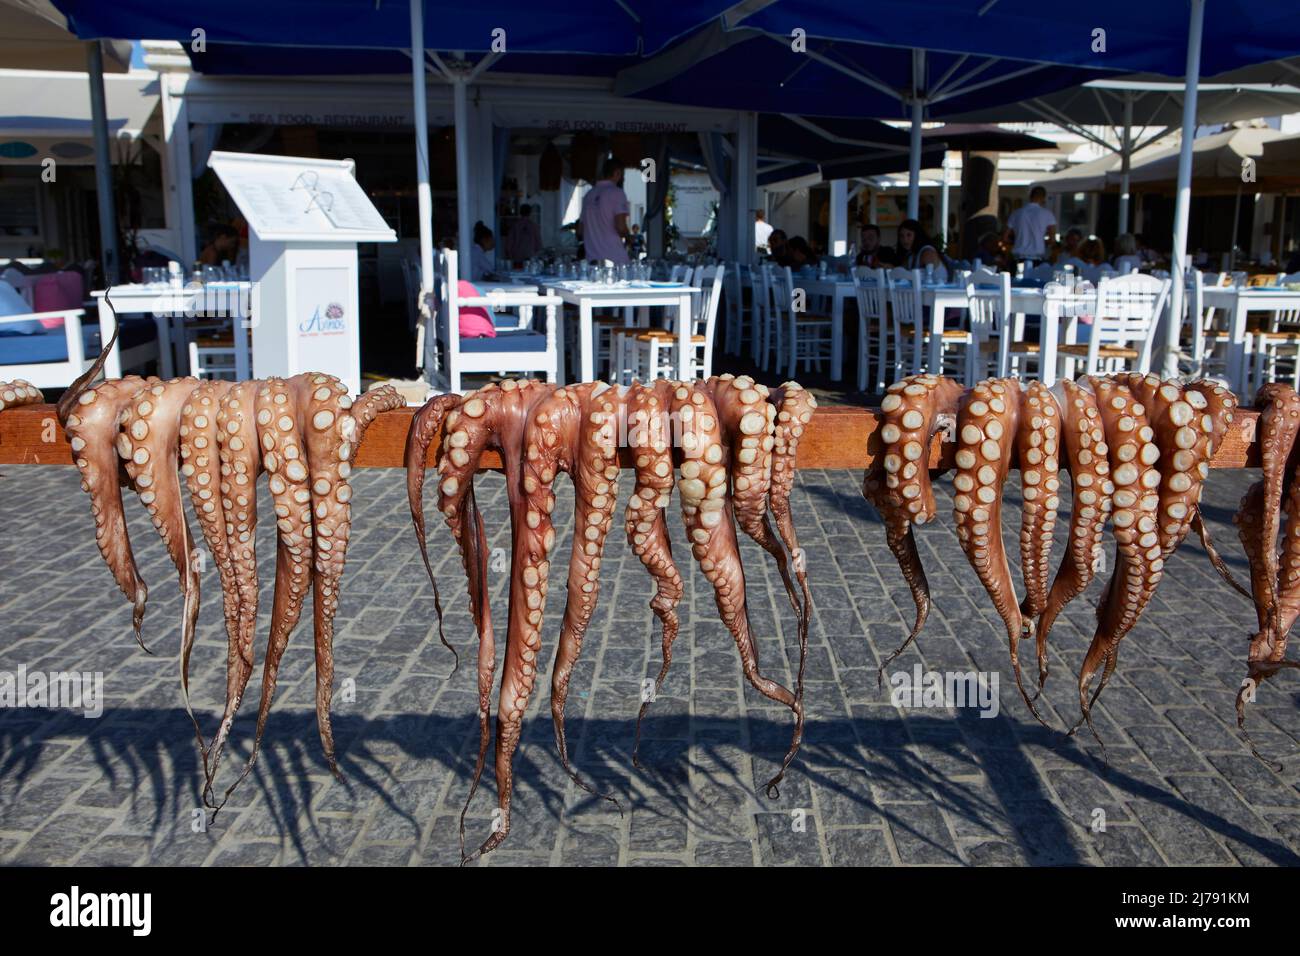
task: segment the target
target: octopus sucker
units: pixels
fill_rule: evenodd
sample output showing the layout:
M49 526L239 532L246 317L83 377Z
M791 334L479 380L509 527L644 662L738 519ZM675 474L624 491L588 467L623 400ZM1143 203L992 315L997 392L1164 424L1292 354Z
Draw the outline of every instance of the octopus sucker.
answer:
M23 379L17 379L11 382L0 381L0 411L7 409L24 405L40 403L44 401L43 394L40 389Z
M632 386L627 397L627 434L634 461L635 483L625 511L625 531L629 545L655 582L655 592L648 604L661 626L661 667L655 679L653 693L644 693L637 719L632 760L639 770L639 746L643 722L650 705L661 691L671 665L673 645L679 632L677 608L684 591L683 579L672 555L665 512L674 484L671 432L667 416L674 383L660 380L650 384Z
M872 461L864 476L863 495L880 513L886 529L886 540L899 565L916 607L915 623L905 641L883 660L878 670L878 683L883 683L883 671L917 638L927 619L931 603L928 583L916 546L912 524L922 524L934 518L937 512L929 470L930 443L941 424L940 415L954 415L963 389L959 382L927 374L908 377L890 386L881 403L882 423L868 442Z

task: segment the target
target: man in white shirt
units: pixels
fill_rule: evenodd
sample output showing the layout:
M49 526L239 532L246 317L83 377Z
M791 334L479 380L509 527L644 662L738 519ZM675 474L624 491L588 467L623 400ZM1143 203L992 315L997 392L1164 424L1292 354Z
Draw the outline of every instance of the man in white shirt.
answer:
M762 209L755 212L755 247L764 253L768 253L768 241L775 228L765 221L765 213Z
M590 261L608 260L616 264L625 264L630 261L624 241L628 233L629 203L622 188L623 164L616 159L608 159L604 165L601 178L583 199L579 226L585 258Z
M1053 213L1046 208L1046 189L1036 185L1030 192L1029 202L1011 213L1007 221L1006 239L1013 242L1012 251L1015 258L1031 266L1046 259L1045 240L1050 230L1054 230L1057 222Z

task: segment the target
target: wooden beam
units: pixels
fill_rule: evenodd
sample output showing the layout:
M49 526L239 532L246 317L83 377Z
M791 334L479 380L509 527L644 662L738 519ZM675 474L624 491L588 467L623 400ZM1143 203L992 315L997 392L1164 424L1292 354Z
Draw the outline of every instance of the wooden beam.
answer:
M797 462L799 468L862 470L872 461L867 442L878 426L877 410L857 407L833 406L818 409L801 439ZM19 406L0 412L0 464L35 464L72 465L71 453L53 405ZM354 463L360 467L403 467L406 435L415 409L409 408L383 413L370 425ZM1239 410L1211 465L1215 468L1259 467L1259 455L1255 442L1256 410ZM937 436L931 451L931 468L951 468L955 444ZM480 462L481 469L500 469L501 463L497 453L485 453ZM624 468L631 465L631 451L624 448L620 456ZM430 448L430 465L437 447L436 441Z

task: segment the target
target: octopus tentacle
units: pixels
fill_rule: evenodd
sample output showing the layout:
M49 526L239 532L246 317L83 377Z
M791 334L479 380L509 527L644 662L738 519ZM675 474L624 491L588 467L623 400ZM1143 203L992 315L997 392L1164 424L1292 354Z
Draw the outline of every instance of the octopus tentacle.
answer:
M530 541L529 548L547 557L555 540L551 515L555 502L551 484L560 470L569 473L575 486L575 531L568 570L566 603L552 675L551 711L557 748L564 771L582 789L618 805L612 796L598 793L579 776L570 764L565 731L565 711L571 674L579 656L587 627L598 600L601 557L616 503L618 469L616 437L625 412L625 393L602 382L566 387L535 406L524 435L525 537ZM545 594L541 574L521 576L529 636L544 614ZM537 661L525 659L520 689L514 699L515 708L521 715L531 688Z
M777 782L796 756L802 739L805 717L803 705L805 675L812 602L808 581L805 555L799 544L790 506L790 497L795 479L795 466L800 440L817 407L816 398L795 381L785 383L771 394L769 408L775 408L771 462L771 478L768 490L768 506L799 586L800 592L797 600L790 583L783 552L778 559L778 567L797 618L797 635L799 650L795 695L798 702L791 742L782 763L781 772L773 783ZM768 539L772 535L765 529Z
M133 627L137 642L146 650L141 633L148 591L137 569L125 520L122 498L122 484L129 480L119 458L115 440L121 416L135 395L152 381L135 376L129 376L92 387L68 390L76 396L70 403L66 394L59 405L59 414L69 440L75 463L82 473L82 487L90 496L97 546L123 594L133 603Z
M671 437L667 416L674 384L665 380L659 380L651 384L631 386L627 399L628 443L634 454L635 484L625 512L625 531L632 550L655 581L656 590L649 603L661 626L662 663L651 693L645 694L638 714L632 760L639 770L639 746L643 721L650 705L661 691L672 661L672 648L679 631L679 621L676 609L684 592L683 580L672 556L665 515L674 483Z
M360 420L356 415L365 407L367 425L372 420L380 395L355 408L345 385L332 375L296 375L289 382L291 398L302 422L303 452L310 485L313 574L313 626L316 672L316 705L318 732L327 762L334 777L342 779L337 765L330 712L333 690L333 621L338 605L338 589L344 567L350 530L351 460Z
M199 383L195 378L180 378L151 385L140 393L122 412L118 449L131 482L159 534L178 573L184 602L182 620L181 686L185 709L192 722L201 753L206 754L206 745L190 702L188 664L194 638L200 602L200 582L193 558L194 542L185 516L179 476L182 411Z
M18 379L11 382L0 381L0 411L10 408L30 404L44 402L43 392L26 380Z
M480 734L480 752L471 788L461 815L462 862L493 849L508 834L510 801L513 779L510 765L522 720L522 706L515 713L518 686L526 680L530 690L534 674L524 674L523 650L511 635L522 634L527 616L521 585L516 586L520 549L526 545L524 526L525 496L519 451L532 409L556 388L551 383L505 381L473 392L446 419L446 441L440 450L438 466L441 477L439 506L460 545L470 584L471 607L480 639L478 667ZM474 854L466 856L463 849L464 818L482 774L489 737L490 701L495 665L495 644L486 592L486 538L474 499L472 483L480 453L488 447L501 453L510 508L512 538L514 553L509 610L509 626L496 748L498 801L502 814L498 827Z
M1017 648L1024 621L1016 596L1001 531L1002 488L1011 465L1018 432L1022 429L1019 381L1014 379L984 381L976 385L959 406L957 424L959 447L955 459L957 471L954 477L954 518L960 545L989 595L1007 631L1011 661L1019 690L1036 718L1043 722L1023 685ZM1026 488L1036 488L1041 482L1041 471L1025 470ZM1040 413L1038 428L1027 427L1025 431L1041 438L1042 418Z
M1093 391L1065 380L1062 384L1061 419L1066 461L1071 471L1072 505L1066 552L1054 578L1044 607L1036 623L1036 638L1039 678L1037 694L1041 694L1048 675L1048 636L1057 617L1067 604L1084 591L1092 581L1114 490L1096 398Z
M1290 467L1300 427L1300 396L1288 385L1270 382L1260 389L1256 400L1261 412L1257 425L1264 478L1264 503L1260 536L1266 546L1261 553L1265 578L1270 588L1266 603L1276 631L1279 627L1279 611L1276 591L1279 571L1276 544L1279 530L1285 487L1290 477Z
M210 749L209 778L205 801L218 811L254 767L274 693L280 660L301 606L307 583L304 575L291 576L297 588L295 601L290 601L290 570L308 567L301 554L292 556L284 527L299 527L306 500L294 503L277 471L282 467L281 457L261 454L263 422L274 429L273 419L297 429L283 379L237 383L222 396L216 415L222 516L235 586L236 634L234 646L228 649L227 701L221 724ZM263 468L271 475L270 486L278 528L276 575L270 633L264 660L261 696L252 752L243 769L219 804L211 801L211 789L219 768L223 748L253 668L259 594L256 559L257 479Z
M916 547L912 524L922 525L937 513L928 465L930 443L939 424L938 415L954 413L963 388L951 380L928 374L908 377L890 386L881 403L882 424L868 444L874 460L864 475L863 495L880 513L885 524L887 544L897 560L916 607L916 620L906 640L879 665L878 682L882 682L885 668L915 640L926 622L930 606L929 586Z
M717 608L740 653L743 671L750 684L766 697L790 708L799 722L802 715L802 703L789 689L760 673L756 643L748 619L744 577L723 456L722 436L717 410L702 383L680 383L673 393L672 410L681 426L682 461L678 486L684 522L693 554L714 589ZM774 797L786 767L785 763L764 787ZM790 750L797 751L797 740Z
M1112 520L1117 546L1116 568L1098 613L1098 627L1080 672L1078 683L1082 718L1070 733L1086 722L1095 738L1101 741L1091 720L1091 708L1105 687L1117 663L1118 645L1135 623L1152 596L1163 572L1164 558L1158 531L1160 472L1154 467L1160 456L1145 408L1127 387L1106 379L1088 378L1098 398L1098 406L1110 454L1114 487ZM1087 691L1094 673L1104 661L1106 669L1090 702Z
M1050 556L1060 504L1059 477L1061 446L1061 417L1057 399L1051 390L1039 381L1031 381L1020 397L1022 409L1017 443L1023 483L1022 494L1024 502L1020 540L1021 559L1026 595L1021 605L1021 613L1029 630L1033 630L1046 605L1049 591Z

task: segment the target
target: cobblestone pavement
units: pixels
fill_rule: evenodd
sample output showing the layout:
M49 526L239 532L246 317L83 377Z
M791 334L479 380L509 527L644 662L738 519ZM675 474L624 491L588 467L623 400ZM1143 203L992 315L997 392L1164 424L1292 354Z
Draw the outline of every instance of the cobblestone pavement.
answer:
M1105 750L1088 737L1069 739L1034 722L1013 686L1000 626L946 519L919 532L936 606L917 649L893 663L889 672L983 670L999 680L999 712L984 718L973 708L895 707L876 681L877 662L905 636L912 608L875 514L859 496L857 472L801 472L793 503L816 596L807 673L808 725L802 752L774 801L760 792L789 740L790 715L749 689L702 574L690 568L674 667L646 722L639 774L630 759L641 681L658 670L658 637L647 605L651 582L618 534L611 534L597 611L570 696L569 738L575 766L623 809L578 790L557 763L546 692L534 695L519 756L513 833L486 864L1294 864L1300 861L1300 685L1284 674L1262 688L1250 722L1260 750L1285 762L1279 773L1254 758L1235 730L1233 703L1253 614L1212 572L1197 541L1175 555L1152 605L1123 646L1120 667L1096 712ZM101 671L106 705L99 720L64 710L0 709L0 862L42 864L457 864L459 812L468 790L477 738L471 666L474 648L461 571L446 530L430 508L433 548L460 670L436 640L432 597L414 544L401 472L364 469L357 477L353 537L338 623L335 727L345 781L335 782L324 765L314 722L311 637L302 625L290 647L258 768L211 825L204 827L195 742L179 694L177 643L180 602L173 572L140 506L128 499L132 538L151 592L144 654L130 636L130 611L96 552L88 504L72 469L9 466L0 480L0 671ZM792 686L797 645L780 581L756 547L744 547L752 614L766 672ZM1055 729L1072 724L1079 708L1072 682L1089 637L1099 583L1056 626L1046 712ZM224 638L215 570L208 568L192 697L207 734L213 730L224 692ZM1205 507L1221 547L1244 573L1230 516L1252 473L1212 474ZM480 496L495 549L509 543L502 482L485 475ZM250 690L223 773L227 783L249 751L256 697ZM488 835L495 800L490 769L466 823L471 844ZM259 528L263 588L260 644L266 640L274 552L271 523ZM494 600L503 624L507 575L503 550L494 562ZM551 594L545 646L554 647L563 595ZM1018 489L1008 486L1008 541L1018 534ZM561 529L571 522L572 494L564 488L556 515ZM674 511L675 554L690 562Z

